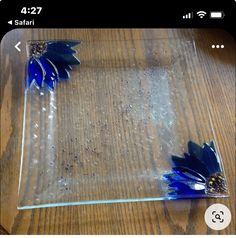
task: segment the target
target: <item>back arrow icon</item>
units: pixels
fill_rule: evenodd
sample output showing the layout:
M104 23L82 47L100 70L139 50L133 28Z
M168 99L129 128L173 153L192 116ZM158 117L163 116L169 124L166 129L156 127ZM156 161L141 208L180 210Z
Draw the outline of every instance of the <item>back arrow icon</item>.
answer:
M22 43L20 41L13 47L15 47L17 51L21 52L21 50L18 46Z

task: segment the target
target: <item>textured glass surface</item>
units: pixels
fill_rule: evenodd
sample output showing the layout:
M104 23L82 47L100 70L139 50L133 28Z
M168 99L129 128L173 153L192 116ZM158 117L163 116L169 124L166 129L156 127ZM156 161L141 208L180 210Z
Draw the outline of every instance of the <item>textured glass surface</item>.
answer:
M82 64L78 67L74 67L70 73L70 79L58 83L52 91L46 87L38 88L33 85L25 90L25 105L21 166L19 188L19 209L56 206L153 200L164 200L197 197L208 197L212 194L183 194L171 196L165 175L171 172L173 166L172 155L177 155L181 157L188 151L187 143L191 140L201 145L214 140L217 151L217 144L215 140L207 103L206 87L196 52L194 42L175 39L158 39L123 41L98 41L84 42L81 38L81 44L76 55ZM218 161L224 176L220 155ZM223 197L229 195L227 191L223 194L216 195ZM197 107L201 103L201 109Z

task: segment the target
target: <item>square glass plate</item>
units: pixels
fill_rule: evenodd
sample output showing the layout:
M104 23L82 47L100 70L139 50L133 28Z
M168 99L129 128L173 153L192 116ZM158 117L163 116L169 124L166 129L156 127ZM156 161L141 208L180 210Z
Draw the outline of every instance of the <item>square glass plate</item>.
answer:
M228 196L228 191L221 159L217 149L207 103L207 97L206 88L193 41L188 41L177 39L155 39L116 41L93 41L87 42L81 39L81 43L77 48L76 57L80 59L81 64L73 67L70 73L70 79L58 82L52 91L44 84L41 89L33 83L25 88L24 116L21 167L19 185L19 209L87 204L175 199L209 197L223 197ZM171 155L183 156L186 151L185 158L178 158ZM198 146L188 141L194 141ZM30 41L28 47L33 46Z

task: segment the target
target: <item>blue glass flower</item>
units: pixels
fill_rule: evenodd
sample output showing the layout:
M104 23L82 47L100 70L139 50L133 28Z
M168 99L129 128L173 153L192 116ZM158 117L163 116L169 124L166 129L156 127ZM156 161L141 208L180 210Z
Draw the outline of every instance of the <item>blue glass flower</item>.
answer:
M71 48L81 43L80 41L31 41L29 47L29 51L30 57L28 61L28 72L26 81L28 88L33 84L39 88L46 86L51 90L53 90L56 84L60 80L64 80L69 79L70 76L69 71L71 70L73 65L79 65L80 61L73 55L77 52Z
M224 176L223 170L219 162L219 156L214 146L214 142L210 142L209 144L205 143L201 146L189 140L188 145L188 153L184 153L184 157L180 157L173 155L172 158L174 165L172 172L163 176L169 185L169 196L189 196L189 197L197 195L208 195L215 196L225 194L227 193L227 189L226 182Z

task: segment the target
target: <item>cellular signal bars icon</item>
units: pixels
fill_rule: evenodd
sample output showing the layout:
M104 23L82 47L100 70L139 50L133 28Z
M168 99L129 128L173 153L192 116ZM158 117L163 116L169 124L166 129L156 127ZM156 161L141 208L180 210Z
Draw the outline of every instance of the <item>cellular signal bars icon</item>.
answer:
M189 19L193 18L193 12L189 13L185 15L183 15L183 19Z

